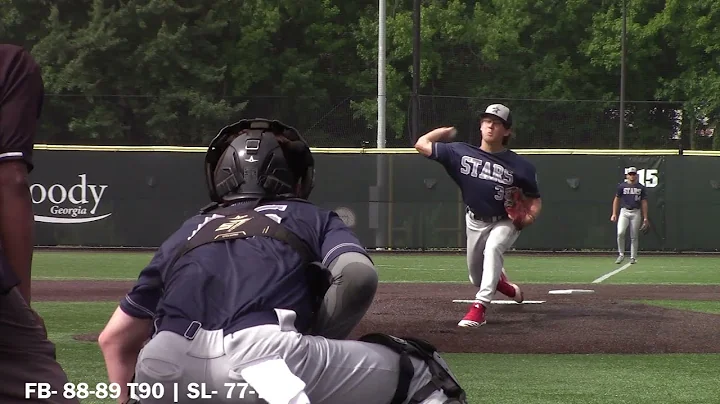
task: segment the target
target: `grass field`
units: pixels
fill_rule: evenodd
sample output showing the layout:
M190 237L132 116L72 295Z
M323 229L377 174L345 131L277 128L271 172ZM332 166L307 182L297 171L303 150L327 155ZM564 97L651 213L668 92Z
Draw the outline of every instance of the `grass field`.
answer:
M499 404L504 403L709 403L720 402L720 355L713 354L701 355L510 355L485 354L446 354L448 359L467 391L471 403ZM73 382L97 383L106 381L104 363L96 343L73 341L72 335L100 331L117 303L35 302L35 307L44 316L51 338L57 345L59 358ZM135 279L139 271L152 258L149 253L37 252L34 261L34 277L41 280L64 279ZM691 256L668 256L654 257L641 255L638 263L601 281L602 284L665 284L720 285L720 258ZM537 283L591 283L624 265L614 265L614 257L578 256L530 256L510 255L505 261L514 281L522 284ZM376 255L374 259L380 271L381 282L468 282L464 255ZM720 313L720 303L712 301L671 301L657 300L644 303L685 310ZM112 402L88 399L82 403Z

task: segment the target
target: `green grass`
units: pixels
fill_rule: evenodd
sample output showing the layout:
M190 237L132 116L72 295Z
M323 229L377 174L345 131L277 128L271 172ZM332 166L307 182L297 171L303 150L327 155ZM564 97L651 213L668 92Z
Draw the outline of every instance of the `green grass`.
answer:
M44 319L47 327L50 340L56 344L58 361L62 364L71 382L78 383L86 383L91 386L101 383L107 383L107 376L103 358L97 344L92 342L82 342L72 339L73 335L91 333L97 333L102 329L117 305L117 302L36 302L32 305ZM107 403L113 400L99 400L85 399L82 403Z
M720 355L711 354L703 355L509 355L484 354L444 354L459 379L466 387L470 403L505 404L521 403L526 404L611 404L710 403L717 402L720 395L720 383L716 383L720 367Z
M590 283L606 274L623 266L627 261L621 265L614 264L616 256L544 256L510 255L505 258L505 266L514 281L525 283ZM637 263L601 283L635 284L720 284L720 258L714 257L641 257ZM378 255L373 258L380 271L381 280L387 282L468 282L466 258L462 255L442 256L406 256Z
M708 301L686 300L640 300L636 302L645 304L674 309L693 311L714 314L720 314L720 301Z
M142 268L148 264L152 257L152 253L95 252L55 252L39 251L34 253L33 260L33 279L136 279Z
M73 335L100 331L108 320L117 306L117 301L107 302L51 302L40 301L32 303L33 307L44 319L48 332L54 334L53 342L78 342L71 338Z
M594 403L600 404L703 403L717 402L720 392L717 376L720 372L720 355L508 355L486 354L445 354L447 359L468 392L470 403L507 404ZM96 343L74 341L72 335L100 331L116 306L117 302L97 303L37 302L33 304L44 318L51 338L57 345L59 359L72 382L93 384L107 381L104 361ZM34 274L35 279L136 279L138 272L151 260L151 253L84 253L43 251L35 253ZM622 266L614 264L614 257L544 256L509 255L505 263L513 280L523 283L588 283ZM720 284L720 259L705 257L641 257L638 263L605 280L602 284ZM382 282L468 282L465 256L375 255L374 259L379 269ZM720 314L720 301L645 300L641 302L664 307ZM82 404L108 403L112 401L85 399Z
M134 280L153 255L149 253L84 252L42 252L35 252L33 269L34 279L119 279ZM505 265L513 280L522 283L588 283L622 266L614 264L614 256L531 256L509 255L505 261ZM698 257L641 257L638 263L602 282L604 283L631 284L720 284L720 258ZM379 270L381 282L468 282L467 265L463 255L379 255L372 256Z
M611 278L613 283L624 284L688 284L701 285L720 284L720 259L716 258L702 257L644 257L625 271Z
M708 403L720 395L720 385L716 381L720 366L720 355L509 355L487 354L444 354L447 360L467 390L471 403L522 403L529 404L564 403L592 404L633 403ZM77 383L83 382L92 385L107 381L103 359L97 344L90 342L79 342L72 339L75 334L99 332L116 306L115 302L100 303L36 302L36 309L45 319L51 338L58 347L58 359L66 370L71 381ZM82 403L95 404L109 401L86 399Z

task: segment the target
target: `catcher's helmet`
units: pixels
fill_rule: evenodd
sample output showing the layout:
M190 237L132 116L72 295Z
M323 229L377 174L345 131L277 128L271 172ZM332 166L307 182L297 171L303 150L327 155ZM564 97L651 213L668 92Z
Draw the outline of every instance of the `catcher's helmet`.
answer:
M223 128L211 142L205 157L205 168L206 182L212 202L221 204L250 199L278 199L290 197L308 199L314 185L314 161L308 145L297 130L276 120L258 118L239 121Z

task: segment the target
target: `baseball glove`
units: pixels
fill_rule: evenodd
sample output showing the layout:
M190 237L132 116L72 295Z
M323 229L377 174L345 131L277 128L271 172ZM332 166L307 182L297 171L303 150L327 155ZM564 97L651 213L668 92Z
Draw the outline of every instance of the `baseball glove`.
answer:
M505 192L505 200L504 205L509 218L510 218L517 229L520 230L524 227L524 221L529 212L529 204L521 189L517 187L508 187Z
M649 221L643 221L643 222L639 230L643 235L647 235L648 234L650 229L650 225Z

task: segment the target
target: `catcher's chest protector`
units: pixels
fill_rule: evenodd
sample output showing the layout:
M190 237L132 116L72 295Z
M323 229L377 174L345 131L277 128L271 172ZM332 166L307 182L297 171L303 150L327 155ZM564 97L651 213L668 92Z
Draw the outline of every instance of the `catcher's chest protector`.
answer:
M386 346L400 354L400 375L397 388L391 404L403 404L407 398L408 390L414 375L414 368L409 356L413 356L426 362L432 377L430 382L417 391L408 404L416 404L421 403L434 392L441 388L449 399L445 404L467 404L466 394L444 360L439 355L435 347L426 341L409 337L399 338L391 335L380 333L371 333L360 337L359 341L374 343Z
M302 256L302 264L310 280L309 284L310 292L313 297L313 310L317 311L322 303L325 294L331 285L332 277L331 272L318 261L316 255L305 241L281 224L261 213L247 207L243 208L230 206L213 212L220 215L227 215L209 221L193 234L185 245L179 250L165 270L163 279L170 279L177 260L190 251L202 245L214 242L253 237L269 237L287 243Z
M180 257L195 248L208 243L233 239L246 238L258 236L274 238L289 244L301 255L305 264L313 261L314 254L304 241L284 226L261 213L251 209L243 211L234 212L228 208L229 215L211 220L204 225L196 232L176 255L169 266L170 269Z
M175 255L173 259L165 269L163 278L169 280L177 260L190 251L204 244L234 239L254 237L270 237L286 243L299 253L302 258L303 264L313 277L313 293L323 295L325 290L330 286L330 272L317 262L315 254L305 241L281 224L263 214L258 212L253 209L233 207L233 206L220 209L214 212L220 215L227 215L209 221L202 226L192 235L188 241Z

